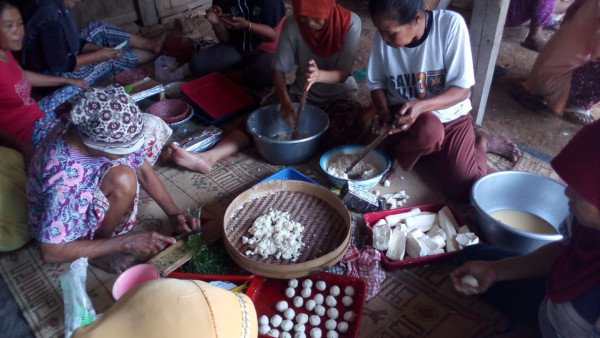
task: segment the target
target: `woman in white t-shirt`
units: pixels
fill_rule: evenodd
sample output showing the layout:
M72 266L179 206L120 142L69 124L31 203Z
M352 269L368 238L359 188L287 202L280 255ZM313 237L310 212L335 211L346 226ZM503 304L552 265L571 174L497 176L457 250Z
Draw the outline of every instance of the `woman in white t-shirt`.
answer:
M475 82L468 30L462 17L456 13L444 10L424 11L422 0L371 0L369 4L370 15L377 30L373 40L367 75L367 82L377 114L377 120L382 125L392 125L388 139L391 146L390 151L404 170L410 171L420 157L427 155L432 162L444 192L454 198L465 200L473 183L480 177L491 171L486 160L486 152L493 152L515 161L521 152L513 142L479 128L476 132L472 127L470 91Z

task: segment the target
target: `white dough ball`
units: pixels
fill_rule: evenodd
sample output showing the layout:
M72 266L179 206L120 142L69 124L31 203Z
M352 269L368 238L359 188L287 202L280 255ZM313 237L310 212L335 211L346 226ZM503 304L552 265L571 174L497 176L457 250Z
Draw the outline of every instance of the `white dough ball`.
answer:
M288 332L281 332L280 336L278 337L281 338L290 338L292 337L290 333Z
M309 318L309 324L313 326L317 326L320 325L321 321L320 317L316 315L311 315Z
M304 332L305 330L306 329L304 324L300 323L299 323L294 326L294 330L297 332Z
M305 288L311 288L313 284L312 280L308 279L305 279L302 283L302 287Z
M345 287L344 291L347 296L353 296L355 295L355 291L353 287L349 285Z
M327 312L328 317L332 319L337 319L339 315L339 313L337 309L332 307L328 309Z
M340 293L340 289L339 286L335 285L330 288L330 294L335 297L336 295L337 297Z
M295 316L295 311L291 308L285 309L283 313L285 318L290 320L294 318Z
M302 306L304 302L302 297L300 296L295 296L293 300L293 305L297 308L301 307Z
M295 289L291 287L287 287L285 291L285 295L289 298L293 298L295 295Z
M325 300L325 304L330 307L335 307L337 305L337 301L334 296L330 295L328 296L327 296Z
M294 338L306 338L306 334L303 332L297 332L294 334Z
M348 331L349 326L347 322L341 321L343 322L339 322L337 328L339 332L344 333Z
M282 318L280 315L277 314L272 317L271 318L270 322L271 324L274 328L278 327L281 323L283 319Z
M336 326L337 328L337 323L334 319L330 319L325 322L325 328L328 330L335 330Z
M311 311L315 308L316 304L317 303L313 300L311 299L307 301L306 302L305 306L306 310Z
M299 324L303 324L307 323L309 318L307 314L303 313L299 313L296 317L296 322Z
M268 325L260 325L259 328L259 333L265 335L271 330L270 326Z
M326 288L326 283L323 281L317 281L316 284L316 288L320 291L324 291Z
M479 285L478 280L474 277L471 275L465 275L460 278L460 280L461 284L475 288L477 288Z
M351 306L353 304L353 300L352 297L348 296L344 296L342 299L342 303L347 307Z
M352 311L348 311L344 313L343 318L344 320L348 322L352 322L356 319L357 315Z
M270 330L267 334L268 336L273 337L279 337L279 330L275 329Z
M338 338L339 336L337 332L338 331L333 330L329 330L326 337L329 338Z
M310 336L313 338L320 338L322 337L322 333L320 328L312 328L310 332Z
M326 311L324 306L320 305L316 305L314 311L318 316L324 316Z
M293 287L291 288L296 288L298 285L298 280L294 278L295 279L290 279L288 282L288 286Z
M294 325L292 321L288 319L285 319L281 324L281 329L286 332L291 330L292 329Z
M303 288L301 292L301 296L304 298L306 298L310 297L311 293L311 288Z
M321 294L316 294L313 299L317 305L319 305L323 304L324 300L324 296Z
M280 312L282 312L289 307L288 306L288 302L283 300L276 303L276 310Z
M269 319L266 315L262 315L259 319L259 325L268 325L269 323Z

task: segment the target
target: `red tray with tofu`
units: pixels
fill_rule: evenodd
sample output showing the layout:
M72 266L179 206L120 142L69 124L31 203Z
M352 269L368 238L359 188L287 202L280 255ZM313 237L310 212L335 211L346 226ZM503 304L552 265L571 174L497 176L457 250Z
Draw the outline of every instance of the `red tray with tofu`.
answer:
M376 222L387 216L408 212L414 208L418 208L423 212L439 212L444 206L448 206L459 227L464 224L459 215L447 204L442 203L440 204L433 204L412 206L368 213L364 214L363 218L370 233L373 235L373 228ZM386 251L381 251L383 265L387 270L391 270L414 267L415 266L422 265L449 258L457 254L459 250L448 252L446 251L442 253L413 258L405 256L404 259L397 261L393 261L386 256Z
M316 315L314 310L309 312L306 308L306 302L314 298L316 294L322 294L324 298L330 295L330 288L335 285L339 286L340 294L335 297L337 303L335 307L340 315L335 319L337 323L344 321L344 314L351 310L355 315L354 321L348 321L348 328L346 332L341 332L336 329L340 338L357 337L363 310L366 292L366 284L362 279L324 272L297 279L298 285L295 289L295 296L301 296L302 284L305 279L312 280L311 295L303 300L302 306L295 308L293 298L288 298L285 293L289 280L285 279L275 279L256 276L246 293L253 300L259 320L265 314L270 319L277 313L285 320L284 314L276 310L276 303L284 299L295 312L292 322L296 325L296 317L300 312L309 315ZM327 337L327 330L324 323L329 319L327 312L318 318L322 319L319 325L313 326L308 322L304 324L306 337L310 337L310 330L316 327L321 329L322 337ZM347 286L351 286L354 290L353 301L349 306L344 305L342 301ZM323 291L317 290L316 285L318 281L324 281L326 286ZM330 308L324 300L322 304L326 310ZM293 327L289 332L293 338L295 331ZM259 337L268 338L268 335L259 334ZM277 329L282 332L281 325ZM269 327L273 328L270 322Z

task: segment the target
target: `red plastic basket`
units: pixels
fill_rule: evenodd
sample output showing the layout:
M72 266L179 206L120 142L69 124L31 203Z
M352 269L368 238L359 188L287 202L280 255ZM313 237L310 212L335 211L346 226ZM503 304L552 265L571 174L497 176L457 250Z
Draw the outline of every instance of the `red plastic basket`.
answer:
M354 322L348 322L349 326L347 332L343 333L339 332L339 337L357 337L363 310L366 292L366 283L361 279L348 276L324 272L302 278L298 278L299 286L295 288L299 296L303 280L308 279L313 280L312 295L304 300L312 299L317 293L321 293L325 297L329 295L329 288L334 285L338 285L341 291L335 308L338 309L339 315L337 322L343 321L342 316L347 311L353 311L356 315ZM290 307L294 309L296 314L303 313L310 315L315 313L307 311L304 305L299 308L293 307L293 299L287 298L285 294L285 290L288 286L288 279L273 279L256 276L246 293L253 300L257 313L258 317L265 315L270 318L278 312L275 307L276 303L281 300L286 300ZM341 303L341 299L344 295L344 288L351 285L355 291L353 298L353 303L348 307ZM326 315L321 318L321 322L318 326L322 331L322 337L326 337L325 321L329 319ZM316 281L324 281L328 287L323 291L318 291L315 287ZM308 333L313 326L305 323L307 328L306 335L310 336ZM268 338L269 336L259 334L259 337ZM291 320L296 324L295 320Z
M443 203L441 204L434 204L411 206L363 214L363 218L372 238L373 227L376 222L386 216L396 214L407 212L414 208L418 208L422 211L437 212L445 206L448 206L459 225L464 224L460 216L448 205ZM427 264L432 262L449 258L460 252L460 250L414 258L408 258L398 261L393 261L387 258L384 251L381 251L382 261L387 270L391 270L414 267L415 266Z

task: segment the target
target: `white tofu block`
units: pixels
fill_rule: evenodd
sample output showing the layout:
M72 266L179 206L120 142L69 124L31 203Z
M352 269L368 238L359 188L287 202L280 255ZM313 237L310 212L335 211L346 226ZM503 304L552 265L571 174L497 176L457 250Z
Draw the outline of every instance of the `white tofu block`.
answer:
M411 237L407 237L406 240L406 253L413 258L421 257L426 255L428 254L430 250L428 249L427 245L418 238Z
M406 236L404 232L397 226L392 232L390 238L389 247L385 255L391 260L396 261L401 260L404 258L406 247Z
M415 230L409 230L407 234L407 237L419 238L425 236L425 235L422 231L418 229L413 229Z
M430 230L435 223L436 225L438 215L435 213L422 213L417 215L405 218L405 222L409 230L415 229L419 229L424 232L426 232Z
M446 245L446 241L442 235L436 235L432 236L432 232L430 231L429 231L426 236L431 240L437 244L438 248L444 248Z
M470 232L466 233L461 233L456 236L456 241L460 249L464 248L466 246L479 243L479 239L474 233Z
M457 233L467 233L471 232L467 225L462 225L464 226L459 227Z
M383 219L384 223L377 222L373 228L373 244L372 244L374 248L383 251L388 249L391 235L391 230L389 225Z
M433 238L436 236L441 236L444 241L446 240L446 234L438 225L434 225L427 233L427 235Z
M416 215L421 213L421 210L418 208L414 208L409 211L404 213L395 214L386 216L385 219L390 226L396 225L408 217Z
M443 245L441 245L437 242L428 236L425 235L417 239L422 242L426 245L427 252L426 255L429 255L441 249L443 253L443 248L445 245L445 241Z
M439 218L439 223L440 227L446 234L446 249L448 252L455 251L459 249L455 239L456 235L457 224L455 219L450 210L446 205L438 212Z

